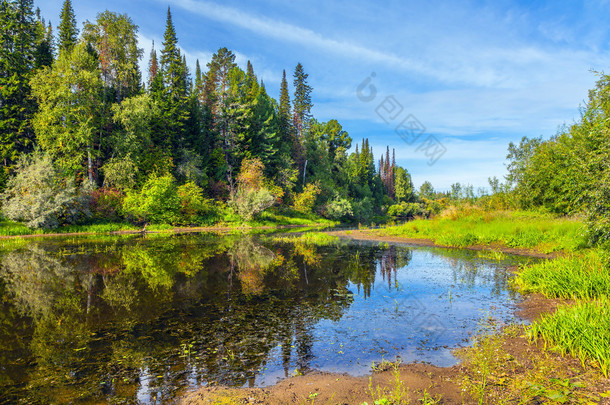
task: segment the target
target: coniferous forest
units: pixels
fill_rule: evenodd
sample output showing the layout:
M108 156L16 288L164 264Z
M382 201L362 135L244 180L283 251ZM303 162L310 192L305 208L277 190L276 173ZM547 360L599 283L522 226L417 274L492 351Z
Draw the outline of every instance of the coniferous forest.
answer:
M2 101L0 108L0 136L2 204L5 218L26 223L30 228L56 228L63 225L97 222L159 223L193 225L250 220L266 210L312 218L318 215L335 220L366 222L390 212L402 217L428 213L436 208L429 203L417 204L409 172L398 166L389 148L376 157L367 139L362 140L348 153L354 141L336 119L321 123L312 116L312 89L305 69L300 63L292 70L283 72L279 100L269 94L249 60L245 69L240 68L231 49L221 47L204 67L197 60L194 72L189 69L168 7L163 44L153 44L151 55L144 55L137 41L138 28L129 16L105 10L79 28L70 0L65 1L56 30L46 21L30 0L2 0L0 8L0 50ZM141 72L138 65L142 58L148 58L148 72Z

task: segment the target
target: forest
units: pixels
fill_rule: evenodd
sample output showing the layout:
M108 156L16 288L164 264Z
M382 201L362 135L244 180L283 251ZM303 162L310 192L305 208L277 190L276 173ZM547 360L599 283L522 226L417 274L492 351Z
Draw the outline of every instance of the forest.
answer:
M154 223L196 225L249 220L268 209L294 216L321 216L335 220L368 222L390 214L397 218L428 214L439 207L416 197L408 170L397 166L388 146L377 161L366 138L349 153L353 140L336 119L321 123L312 116L312 88L308 83L308 75L300 62L292 71L292 92L284 70L278 102L269 94L248 60L245 71L236 64L234 52L222 46L203 69L198 60L194 72L189 71L168 7L164 39L158 50L155 43L148 58L148 72L140 72L139 63L144 56L137 39L138 28L129 16L108 11L99 13L95 21L86 21L79 30L70 0L64 2L57 34L28 0L10 1L1 1L0 22L4 34L0 40L2 102L0 106L0 137L2 205L5 218L25 223L29 228L57 228L64 225L103 222Z
M30 0L3 0L0 4L0 79L1 93L0 116L1 199L4 218L26 224L30 228L54 228L74 224L126 222L137 224L203 225L246 222L270 211L287 216L313 219L323 217L342 222L376 223L435 215L448 206L470 204L489 210L518 209L540 210L560 215L578 215L587 220L591 243L608 241L608 200L610 193L608 170L608 76L601 73L578 122L565 126L553 138L524 137L519 144L509 143L506 179L489 178L489 189L474 190L472 186L455 183L448 192L437 192L427 180L415 191L408 169L398 166L393 150L373 151L367 138L356 144L335 118L323 123L312 117L312 87L300 62L293 70L291 80L284 69L278 101L269 94L248 60L245 71L237 65L234 52L221 46L203 69L198 60L194 72L190 72L168 7L163 43L154 45L148 59L148 72L140 72L139 63L145 56L137 41L138 28L129 16L105 10L79 28L70 0L64 2L56 34Z

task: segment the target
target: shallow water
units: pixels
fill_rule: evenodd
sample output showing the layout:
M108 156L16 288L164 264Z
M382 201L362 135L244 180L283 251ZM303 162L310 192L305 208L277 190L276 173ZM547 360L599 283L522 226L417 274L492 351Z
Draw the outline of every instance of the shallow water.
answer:
M507 288L510 275L504 269L526 259L515 257L499 257L475 251L437 249L347 241L336 246L318 247L273 242L273 237L192 235L75 238L45 240L0 253L0 401L4 403L163 403L175 397L177 391L215 383L236 386L266 386L295 373L316 369L361 375L370 372L371 362L400 356L404 362L423 361L442 366L456 363L450 350L465 344L484 318L492 316L501 324L521 321L513 315L517 296Z

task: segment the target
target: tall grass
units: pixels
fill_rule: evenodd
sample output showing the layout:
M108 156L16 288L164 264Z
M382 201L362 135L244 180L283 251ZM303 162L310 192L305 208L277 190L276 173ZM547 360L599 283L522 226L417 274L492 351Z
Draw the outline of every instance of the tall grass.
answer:
M610 300L607 296L594 301L580 302L574 305L561 307L552 315L546 316L530 327L530 335L535 338L541 338L552 347L560 351L563 355L570 353L580 358L584 367L586 360L591 360L607 378L610 370Z
M610 272L605 265L604 254L599 250L592 250L580 255L573 255L566 257L561 257L554 260L545 261L523 267L514 282L522 292L531 293L531 292L540 293L552 298L581 299L592 299L606 296L610 296Z
M276 242L285 243L300 243L305 245L326 246L330 246L335 245L339 242L339 238L335 236L324 233L314 232L307 232L297 236L289 236L273 237L272 240Z
M478 244L483 245L500 245L515 248L522 248L533 249L546 253L561 251L573 252L586 246L586 239L583 225L579 220L567 218L558 218L550 214L522 211L503 211L489 212L474 208L450 210L432 220L418 219L402 225L388 227L373 232L380 235L430 239L441 245L464 247Z

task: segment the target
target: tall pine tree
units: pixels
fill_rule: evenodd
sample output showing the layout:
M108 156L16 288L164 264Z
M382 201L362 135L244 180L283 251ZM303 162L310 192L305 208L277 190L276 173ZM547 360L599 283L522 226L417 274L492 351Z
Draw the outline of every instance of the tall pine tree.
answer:
M65 0L60 16L59 37L58 49L59 53L66 52L70 53L76 44L78 40L79 31L78 31L76 19L70 0Z
M1 0L0 5L0 151L1 162L5 169L0 175L0 186L6 177L9 168L16 160L20 154L29 150L33 141L33 134L31 122L36 107L30 95L31 91L29 82L35 61L36 39L36 27L31 0Z
M187 77L186 67L183 62L182 56L179 47L170 9L168 6L165 34L161 54L159 72L162 78L163 88L162 96L158 100L160 104L163 116L163 121L160 129L163 137L164 148L175 158L179 156L179 150L184 147L185 127L188 118L187 87L186 79Z
M294 122L294 126L296 133L298 139L302 141L303 133L308 121L311 117L311 110L313 106L311 98L312 87L308 85L307 81L308 75L304 71L302 64L298 63L295 69L293 85L294 85L294 98L293 102Z

